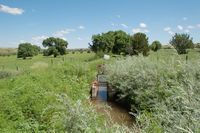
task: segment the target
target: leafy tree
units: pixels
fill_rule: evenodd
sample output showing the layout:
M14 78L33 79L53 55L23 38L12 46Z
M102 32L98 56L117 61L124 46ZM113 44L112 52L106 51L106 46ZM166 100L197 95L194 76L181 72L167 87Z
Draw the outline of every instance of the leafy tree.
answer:
M43 46L48 48L48 49L44 51L44 55L47 56L54 55L54 57L57 57L59 54L62 55L66 54L66 49L68 45L68 42L62 39L58 38L51 37L46 39L45 39L42 44L43 44Z
M112 52L115 54L117 54L126 53L126 49L130 44L130 34L129 36L126 32L119 30L121 31L115 31L114 36L114 40L115 40Z
M29 43L21 43L21 45L20 43L18 47L17 58L21 58L26 59L26 57L33 57L34 55L34 50L33 46Z
M150 49L155 52L159 50L160 48L161 50L162 45L159 41L155 41L151 44Z
M148 44L148 36L147 38L146 34L142 33L138 33L134 34L131 38L131 43L130 50L131 48L131 53L128 54L135 55L139 55L137 54L141 53L145 56L149 55L148 54L149 49Z
M194 46L192 38L190 38L190 35L186 34L180 34L176 33L172 38L170 41L170 44L177 50L178 54L186 54L187 52L186 50L190 48L194 48Z
M92 44L89 44L90 49L96 53L101 51L105 53L113 52L112 51L112 49L114 45L114 36L113 38L114 32L110 31L110 32L94 35L92 37Z
M34 55L38 55L40 53L41 49L40 47L36 45L32 45L33 51L34 51Z
M126 49L127 46L130 45L130 36L125 32L120 30L118 31L109 31L109 32L96 35L92 36L92 44L89 44L90 49L96 53L99 52L107 53L111 52L115 54L125 53Z

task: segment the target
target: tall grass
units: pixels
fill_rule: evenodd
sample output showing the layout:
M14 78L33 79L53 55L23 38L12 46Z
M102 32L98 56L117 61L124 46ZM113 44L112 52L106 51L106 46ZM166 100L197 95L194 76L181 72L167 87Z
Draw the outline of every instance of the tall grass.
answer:
M77 54L73 56L69 54L62 58L48 58L40 56L36 56L31 60L17 60L14 56L8 57L2 57L0 61L5 67L5 71L15 71L14 63L18 64L20 73L16 76L11 76L0 79L0 132L46 132L70 132L74 133L83 132L130 132L128 128L113 124L114 125L108 125L108 123L104 117L96 113L94 109L89 103L89 93L90 83L95 77L97 64L101 64L104 60L99 59L91 61L87 61L88 58L93 58L94 54Z

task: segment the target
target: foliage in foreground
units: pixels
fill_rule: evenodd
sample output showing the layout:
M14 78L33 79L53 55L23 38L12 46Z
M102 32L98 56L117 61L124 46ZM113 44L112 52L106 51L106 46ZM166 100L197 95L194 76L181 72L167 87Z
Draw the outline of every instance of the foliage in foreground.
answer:
M169 62L152 60L150 58L138 57L131 57L124 60L117 61L116 63L107 66L107 71L108 79L112 86L116 89L118 100L119 102L128 103L134 115L136 116L138 123L140 123L142 132L200 132L200 98L200 65L197 60L195 64L186 64L180 60L176 60L172 59L170 63Z
M101 60L94 60L85 62L86 58L81 53L81 57L76 54L77 58L69 56L68 60L66 61L55 59L53 64L45 62L48 58L43 57L43 63L40 56L36 59L23 61L23 63L28 63L25 71L20 71L20 75L7 77L7 73L2 72L1 76L5 78L0 80L0 132L4 133L21 132L31 133L34 132L47 132L51 133L58 132L70 132L74 133L83 132L130 132L130 129L125 127L113 124L109 125L103 116L100 116L89 103L89 83L94 78L96 70L95 69L97 64L101 62ZM85 54L85 56L90 57L92 55ZM18 62L23 60L15 60Z

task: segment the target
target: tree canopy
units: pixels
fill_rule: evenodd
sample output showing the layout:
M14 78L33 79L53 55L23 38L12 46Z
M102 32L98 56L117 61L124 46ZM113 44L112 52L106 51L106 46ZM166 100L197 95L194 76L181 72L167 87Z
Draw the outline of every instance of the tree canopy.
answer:
M158 41L153 41L151 45L150 44L150 49L155 52L159 50L160 48L161 50L162 44Z
M177 50L178 54L186 54L187 52L186 50L190 48L194 48L193 39L189 36L191 35L185 34L180 34L176 33L172 38L170 41L170 44Z
M54 57L59 56L57 55L62 55L66 54L66 49L68 45L68 42L60 38L48 37L50 38L48 38L44 40L43 41L42 45L46 48L47 47L46 51L45 49L44 51L44 55L47 56L54 55Z
M39 54L40 50L41 50L39 46L33 45L30 43L21 43L21 45L20 43L18 47L17 58L21 58L26 59L28 57L32 57Z
M131 36L125 32L121 30L118 31L108 31L110 32L94 35L92 37L92 44L89 44L89 46L92 51L96 53L101 52L105 53L122 54L137 55L140 53L141 53L146 56L149 50L148 45L148 39L144 33L136 33L135 35Z
M96 53L98 52L111 53L118 54L125 53L126 49L127 46L130 45L130 35L129 35L125 32L120 30L118 31L108 31L110 32L94 35L92 37L92 44L89 46L92 51Z
M116 31L114 34L114 39L115 37L114 41L115 40L112 52L115 54L119 54L123 53L123 54L127 53L126 50L126 49L130 44L130 34L129 36L126 32L122 31Z
M146 34L142 33L138 33L134 34L131 38L131 51L132 51L131 55L139 55L137 54L141 53L145 56L149 55L148 54L149 49L148 44L148 36L147 38Z

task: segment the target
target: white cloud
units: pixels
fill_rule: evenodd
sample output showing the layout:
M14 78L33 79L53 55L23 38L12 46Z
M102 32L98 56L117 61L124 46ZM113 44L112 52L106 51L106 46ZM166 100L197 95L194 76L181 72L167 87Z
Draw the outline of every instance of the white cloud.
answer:
M80 37L78 37L77 40L81 41L84 40Z
M189 19L186 17L181 18L185 21Z
M65 40L66 41L68 40L64 37L61 37L61 39Z
M117 18L121 18L121 15L116 15Z
M187 28L190 29L194 29L195 27L191 25L188 25Z
M43 36L38 36L32 37L32 39L33 43L37 44L41 44L44 39L48 38L48 36L41 35Z
M136 28L135 28L131 30L133 31L131 32L136 33L140 32L144 33L148 33L150 31L146 29Z
M14 15L20 15L25 11L23 9L17 8L12 8L8 6L0 4L0 12L8 13Z
M141 32L141 29L139 28L135 28L131 30L133 31L131 32L136 33Z
M187 29L183 31L186 33L189 33L191 31Z
M111 21L111 26L116 27L114 26L118 26L120 25L112 22Z
M169 34L172 35L176 34L172 31L171 27L165 27L163 30Z
M61 30L54 33L53 36L63 38L64 36L65 35L75 31L75 29L64 29L66 30Z
M20 43L25 43L27 41L23 40L20 40Z
M112 22L111 21L111 26L115 26L116 25Z
M176 27L180 30L183 30L183 27L180 25L179 25Z
M43 36L36 36L31 38L36 41L41 40L43 40L49 37L47 36L41 35Z
M170 31L167 32L171 35L174 35L175 33L174 32L170 30Z
M171 29L171 27L166 27L165 26L164 31L170 31Z
M86 28L85 27L81 25L82 26L77 27L82 30Z
M142 28L146 28L148 26L144 23L140 23L140 27Z
M122 24L120 25L124 28L128 28L129 27L125 24Z
M197 27L200 28L200 24L197 24Z
M143 29L144 33L149 33L149 30L145 29L144 30Z

